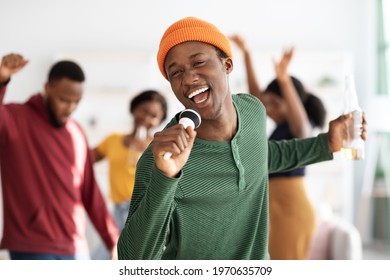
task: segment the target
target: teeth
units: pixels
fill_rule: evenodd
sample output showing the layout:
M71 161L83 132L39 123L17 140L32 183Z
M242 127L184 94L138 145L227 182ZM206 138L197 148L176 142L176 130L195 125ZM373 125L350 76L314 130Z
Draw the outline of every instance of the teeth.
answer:
M201 88L203 89L199 89L189 95L188 98L192 98L197 95L206 91L207 90L209 89L207 88Z

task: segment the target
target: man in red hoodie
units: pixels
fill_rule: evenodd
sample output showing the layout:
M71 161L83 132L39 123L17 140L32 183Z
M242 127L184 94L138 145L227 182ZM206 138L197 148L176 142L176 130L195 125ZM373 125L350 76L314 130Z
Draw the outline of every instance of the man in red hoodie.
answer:
M0 248L9 249L11 259L79 259L89 255L88 245L85 233L86 222L85 215L86 211L109 251L115 258L116 244L119 232L110 214L94 177L92 162L86 138L81 128L70 116L77 106L82 96L84 77L82 69L73 61L60 61L53 65L49 72L48 79L43 93L34 95L24 104L3 104L6 87L12 76L23 68L29 62L17 54L10 54L3 57L0 66L0 160L4 215L4 230Z

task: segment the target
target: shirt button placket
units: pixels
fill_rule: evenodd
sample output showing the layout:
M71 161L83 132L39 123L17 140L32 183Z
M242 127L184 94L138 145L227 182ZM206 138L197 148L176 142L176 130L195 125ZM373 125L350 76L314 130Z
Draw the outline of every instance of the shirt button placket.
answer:
M239 190L243 190L245 187L244 172L243 167L240 160L240 156L238 151L237 142L234 140L232 140L231 147L232 145L233 156L235 163L239 173L238 184L239 182Z

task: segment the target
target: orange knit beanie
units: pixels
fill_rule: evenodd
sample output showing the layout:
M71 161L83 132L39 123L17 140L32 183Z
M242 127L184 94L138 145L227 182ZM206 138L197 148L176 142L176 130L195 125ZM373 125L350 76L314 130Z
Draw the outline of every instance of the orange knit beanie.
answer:
M164 67L165 58L170 49L181 43L189 41L198 41L210 44L215 46L222 50L228 57L232 57L232 52L229 40L224 34L219 31L217 27L203 20L193 17L187 17L172 24L165 32L161 40L157 56L157 60L159 68L163 76L167 78Z

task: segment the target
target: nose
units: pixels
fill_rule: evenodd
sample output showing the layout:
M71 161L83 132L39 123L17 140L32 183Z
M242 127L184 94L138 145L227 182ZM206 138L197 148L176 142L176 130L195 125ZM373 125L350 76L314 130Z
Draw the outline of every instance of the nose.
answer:
M150 128L154 127L158 125L158 121L157 117L156 117L152 115L145 115L143 121L145 126L149 128Z
M186 71L185 71L183 80L184 84L191 85L195 84L199 79L199 77L195 69L190 69Z
M68 116L72 114L76 108L77 107L77 103L75 102L72 102L68 103L65 109L65 111Z

